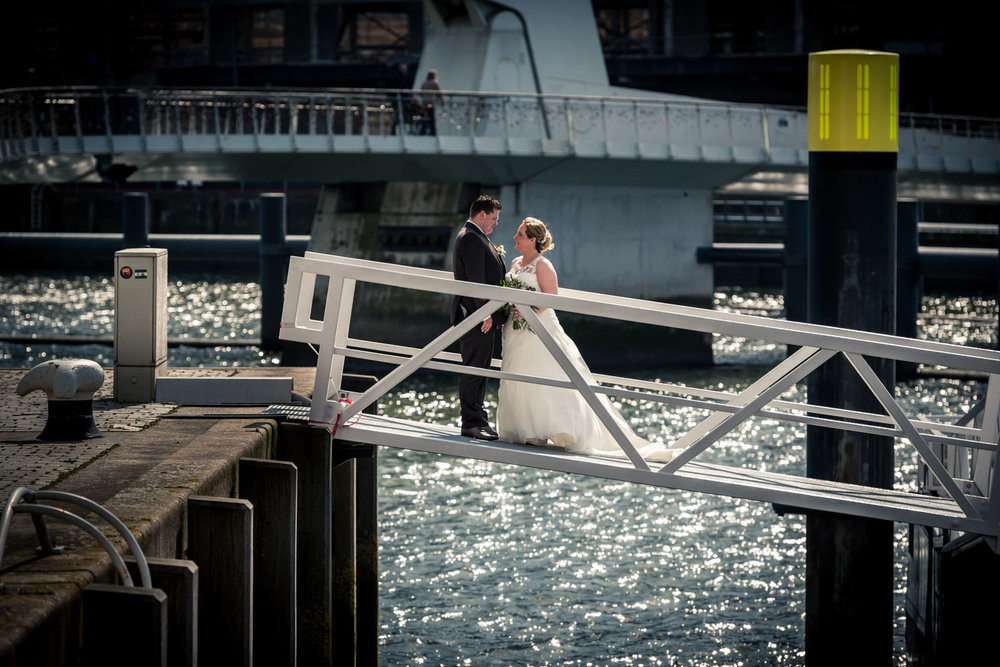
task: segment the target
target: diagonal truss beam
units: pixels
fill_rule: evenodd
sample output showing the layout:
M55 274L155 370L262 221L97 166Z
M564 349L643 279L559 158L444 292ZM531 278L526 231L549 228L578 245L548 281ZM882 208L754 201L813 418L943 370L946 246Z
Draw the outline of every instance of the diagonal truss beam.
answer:
M729 401L729 405L740 406L739 410L731 414L716 412L710 415L681 438L671 448L684 449L660 470L672 474L700 453L708 448L721 437L757 412L762 407L835 355L836 351L803 346Z
M488 315L502 306L502 301L489 301L471 314L463 321L449 328L429 343L410 359L396 368L374 384L346 408L342 414L342 422L346 422L420 368L437 354L456 341L464 334L480 324Z
M971 502L961 490L938 457L933 452L926 441L913 425L896 401L894 397L884 385L875 372L860 354L844 352L845 356L875 397L918 452L921 458L960 507L969 517L982 518Z
M535 333L569 378L581 396L594 412L602 424L606 427L623 451L638 469L649 470L648 465L632 444L628 436L612 415L609 408L610 403L602 402L591 385L556 342L539 317L530 306L523 306L518 310L531 326Z

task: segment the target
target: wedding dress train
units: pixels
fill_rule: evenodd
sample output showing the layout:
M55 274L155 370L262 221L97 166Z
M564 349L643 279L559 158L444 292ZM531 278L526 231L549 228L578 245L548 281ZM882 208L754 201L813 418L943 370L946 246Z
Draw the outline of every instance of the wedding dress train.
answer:
M551 386L503 379L500 383L497 414L497 429L501 440L514 443L545 444L547 440L554 446L574 452L622 458L627 457L617 442L578 391ZM502 330L502 371L565 380L569 378L535 333L525 327L515 329L510 318ZM573 341L564 332L554 311L550 307L537 314L560 348L589 383L595 383L594 378ZM635 434L611 403L606 395L598 394L598 399L607 408L642 457L650 461L668 462L676 452L642 438ZM514 277L525 286L539 290L535 269L538 258L522 267L520 257L514 261L508 278Z

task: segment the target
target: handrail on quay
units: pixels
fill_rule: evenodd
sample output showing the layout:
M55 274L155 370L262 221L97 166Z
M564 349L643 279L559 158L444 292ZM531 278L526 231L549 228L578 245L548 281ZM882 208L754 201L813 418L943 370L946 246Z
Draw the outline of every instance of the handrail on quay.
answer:
M111 559L125 587L133 587L134 583L123 558L106 536L82 516L63 508L42 504L43 501L54 501L78 505L102 518L114 527L126 543L136 561L142 588L152 588L151 577L148 562L137 540L121 520L101 505L80 495L65 492L46 490L34 491L25 487L17 487L11 492L0 513L0 565L3 560L9 529L15 513L27 513L31 515L39 542L39 551L45 554L58 553L63 548L53 545L44 519L46 515L63 520L80 528L97 540Z
M806 114L803 109L676 98L611 97L444 91L434 94L432 124L421 91L380 89L270 90L64 87L0 90L0 161L54 155L213 152L371 152L402 151L596 157L765 164L803 167L808 164ZM899 118L899 169L993 174L1000 172L1000 119L902 114Z
M1000 352L922 340L563 289L557 295L453 280L452 274L440 271L309 252L290 260L279 338L318 346L318 360L310 420L334 430L335 438L558 470L642 483L760 500L790 506L934 526L987 536L996 550L1000 527L1000 477L991 472L996 458L1000 396ZM612 434L626 457L618 460L500 442L490 443L460 437L455 426L420 423L363 414L362 410L420 369L536 383L578 391ZM775 342L798 348L742 391L734 393L601 374L592 385L558 347L532 307L642 324ZM696 458L745 421L758 418L906 439L917 452L924 472L941 496L846 484L760 470L696 462ZM360 283L442 295L442 323L447 322L445 296L460 294L488 301L459 325L443 327L443 332L421 349L349 336L354 306L370 312L380 307L376 299L355 303L355 288ZM981 372L989 376L986 396L976 423L966 414L930 421L906 414L890 390L881 383L868 359L872 357ZM488 370L462 366L459 355L444 350L489 314L508 302L517 307L566 373L561 379L503 372L496 358ZM688 432L670 434L667 445L681 452L663 466L642 459L596 394L698 408L708 415ZM878 414L798 402L782 395L816 369L837 356L846 358L885 412ZM342 402L340 390L344 364L347 357L396 366L351 403ZM321 319L313 319L318 284L327 286Z

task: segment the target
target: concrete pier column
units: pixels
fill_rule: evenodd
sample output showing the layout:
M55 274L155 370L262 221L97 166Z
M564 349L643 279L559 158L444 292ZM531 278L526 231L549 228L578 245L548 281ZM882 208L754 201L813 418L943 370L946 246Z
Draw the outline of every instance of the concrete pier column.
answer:
M122 204L123 248L141 248L149 245L148 237L150 220L149 199L147 193L132 192L124 194Z
M262 300L261 323L261 347L266 350L276 350L280 348L279 333L284 287L287 270L286 234L287 230L286 213L286 199L283 193L265 193L260 196L259 220L260 242L260 279Z
M865 51L832 51L810 54L808 103L809 131L808 321L814 323L892 334L895 328L896 194L898 55ZM892 655L893 609L893 539L892 522L813 512L807 516L806 657L809 666L842 664L856 659L862 646L867 664L890 664ZM810 426L807 433L807 476L884 488L892 488L894 439ZM837 356L809 375L808 403L881 413L880 405L847 361ZM893 361L873 360L873 370L891 392L895 384Z

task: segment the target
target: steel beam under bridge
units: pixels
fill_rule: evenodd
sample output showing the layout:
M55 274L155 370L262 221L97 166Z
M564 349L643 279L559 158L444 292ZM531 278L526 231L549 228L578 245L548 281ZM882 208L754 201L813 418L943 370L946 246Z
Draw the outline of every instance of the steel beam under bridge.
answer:
M526 182L588 186L624 186L669 187L675 189L710 190L751 173L752 167L738 164L698 163L614 157L586 157L473 153L466 151L447 153L429 145L434 138L420 137L414 139L423 145L404 152L398 151L378 150L356 152L300 153L280 152L252 153L177 152L154 155L147 153L128 154L116 153L114 160L138 167L130 181L273 181L338 183L353 182L464 182L506 185ZM100 181L92 155L61 155L43 158L22 158L0 165L0 182L31 182L35 179L58 182ZM372 138L371 144L386 143L383 138Z

